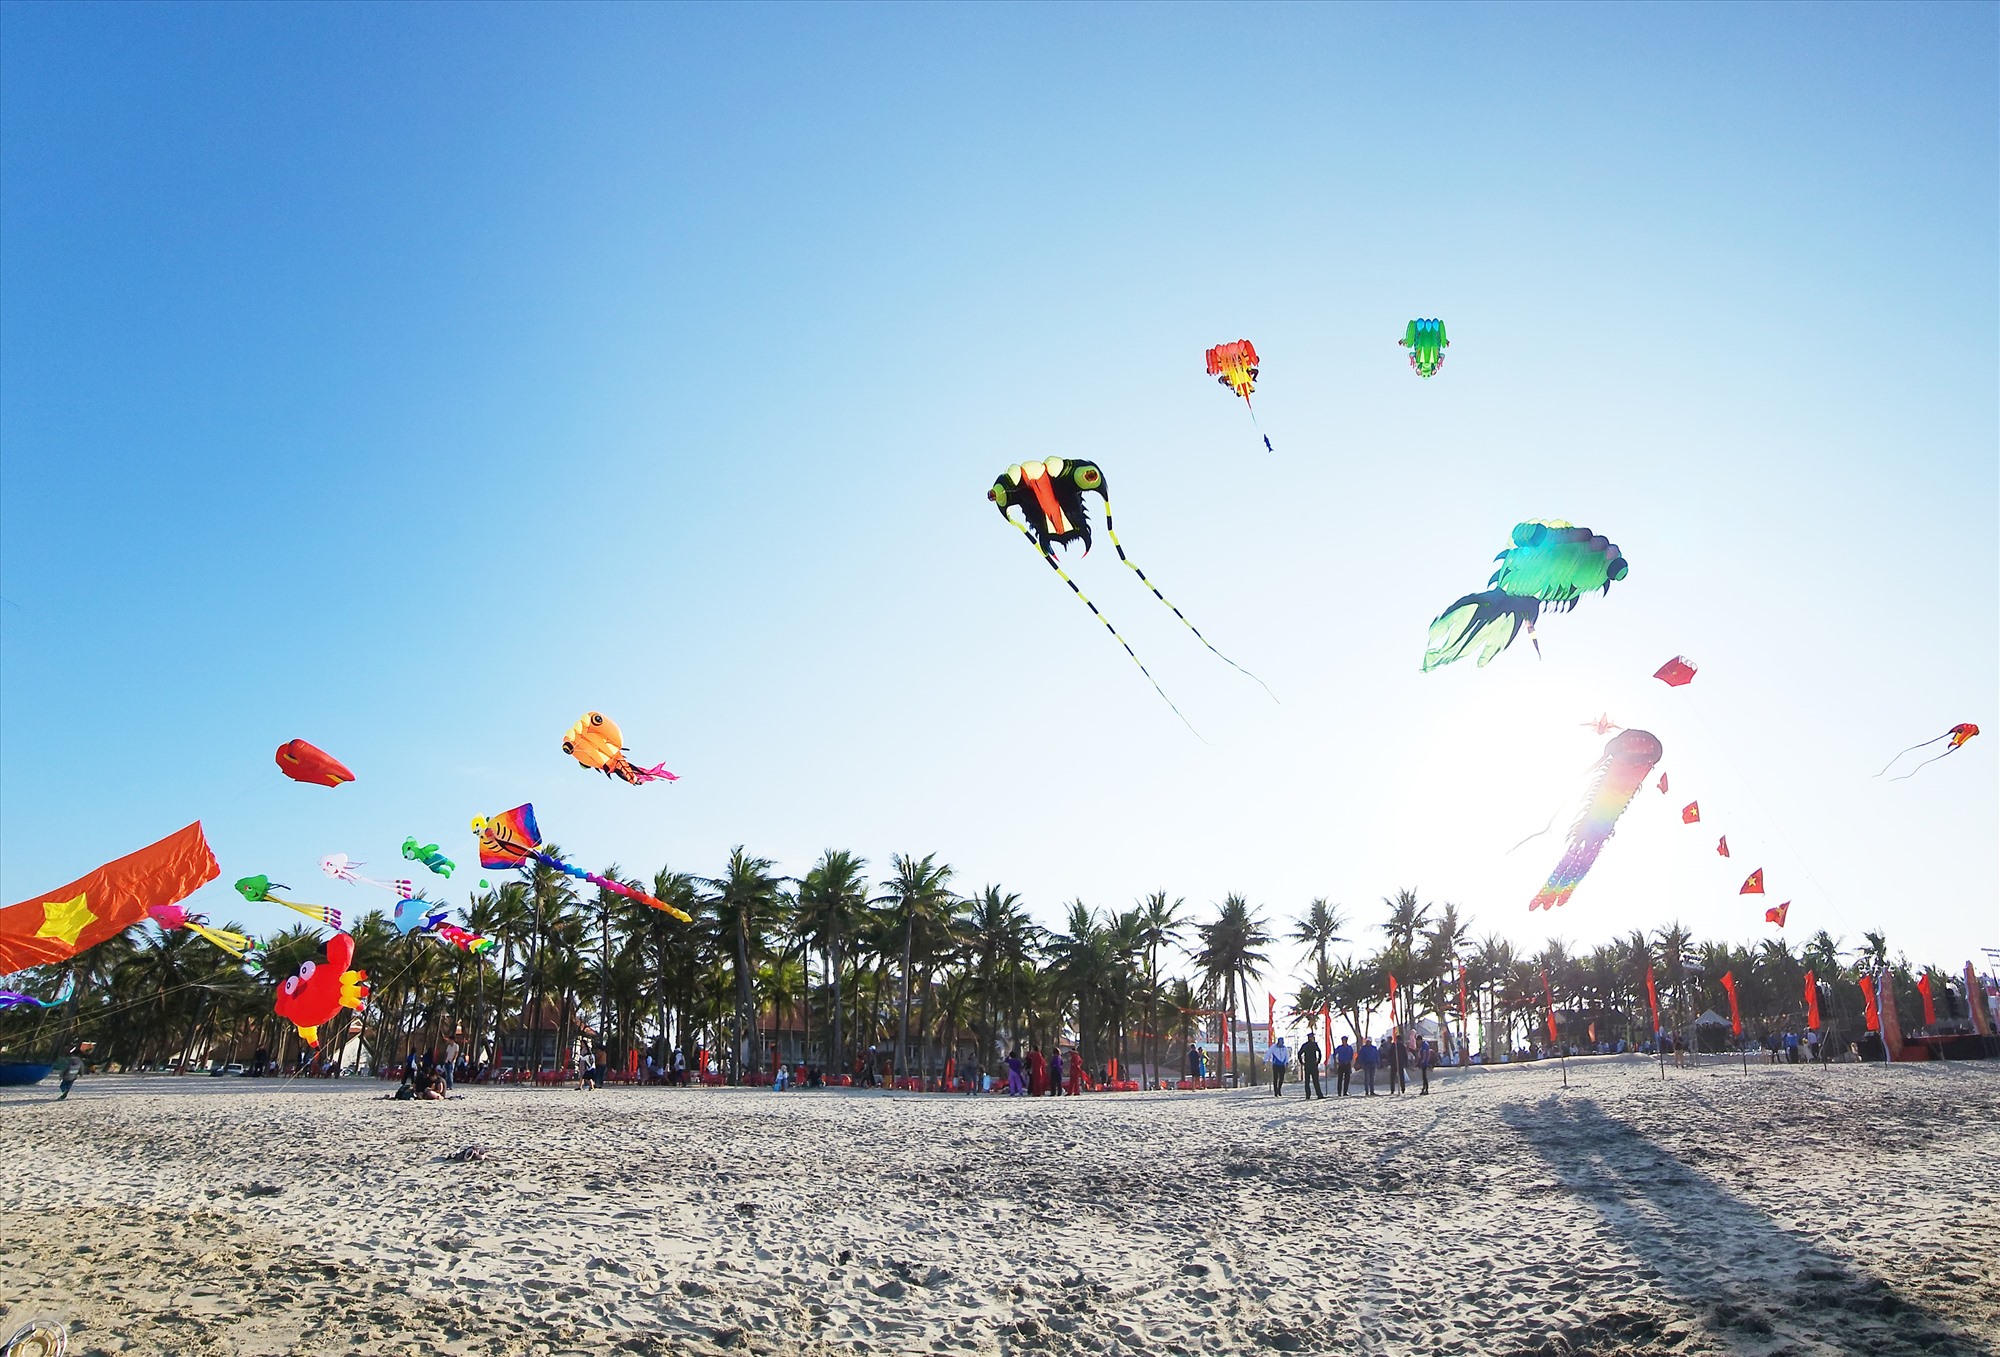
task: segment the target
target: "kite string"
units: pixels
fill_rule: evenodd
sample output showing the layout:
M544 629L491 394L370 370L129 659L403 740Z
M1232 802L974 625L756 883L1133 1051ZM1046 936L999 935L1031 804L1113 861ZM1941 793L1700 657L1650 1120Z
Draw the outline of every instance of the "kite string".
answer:
M1058 576L1100 621L1138 667L1161 697L1189 730L1205 743L1208 743L1167 694L1129 645L1105 616L1063 569L1052 550L1042 547L1024 524L1007 515L1005 520L1020 531L1032 549L1048 563ZM1107 532L1109 524L1107 507Z
M1909 747L1901 751L1888 762L1881 771L1874 775L1875 778L1880 778L1890 770L1898 760L1907 754L1949 738L1953 732L1947 731L1946 733L1935 738ZM1904 780L1900 777L1892 780ZM1927 760L1926 763L1933 760Z
M1103 496L1106 534L1110 539L1119 558L1190 631L1203 645L1233 668L1257 682L1276 703L1277 698L1261 678L1236 663L1213 646L1181 611L1178 607L1169 601L1138 565L1128 557L1115 533L1112 510L1107 496ZM1017 522L1024 534L1028 530Z

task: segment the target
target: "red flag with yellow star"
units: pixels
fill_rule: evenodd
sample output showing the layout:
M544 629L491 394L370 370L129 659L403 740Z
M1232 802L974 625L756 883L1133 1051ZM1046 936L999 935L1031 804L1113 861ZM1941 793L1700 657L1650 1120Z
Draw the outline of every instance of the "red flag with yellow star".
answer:
M1740 888L1739 894L1763 894L1765 890L1763 869L1759 868L1753 871Z
M82 878L23 902L0 909L0 973L60 962L107 940L147 917L149 907L176 904L219 875L219 867L198 822L160 841L97 868Z

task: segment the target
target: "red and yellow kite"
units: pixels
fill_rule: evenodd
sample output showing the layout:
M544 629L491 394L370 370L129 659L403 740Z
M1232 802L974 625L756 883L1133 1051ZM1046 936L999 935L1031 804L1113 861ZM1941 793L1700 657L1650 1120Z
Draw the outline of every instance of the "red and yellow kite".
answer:
M77 880L26 901L0 909L0 974L60 962L103 942L148 917L148 909L177 903L219 875L219 866L205 838L199 821L156 843L100 867Z

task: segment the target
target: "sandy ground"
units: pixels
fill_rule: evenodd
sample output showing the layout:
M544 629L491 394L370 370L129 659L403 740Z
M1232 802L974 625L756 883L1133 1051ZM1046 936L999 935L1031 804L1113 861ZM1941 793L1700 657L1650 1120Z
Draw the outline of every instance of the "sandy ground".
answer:
M1042 1353L1306 1352L1520 1354L1944 1354L2000 1352L2000 1067L1709 1067L1669 1075L1635 1060L1571 1062L1566 1090L1554 1065L1444 1077L1429 1097L1274 1102L1266 1092L1015 1100L834 1092L474 1090L448 1104L378 1101L382 1085L134 1077L86 1079L66 1104L48 1087L0 1092L0 1337L38 1315L71 1324L70 1353L173 1354Z

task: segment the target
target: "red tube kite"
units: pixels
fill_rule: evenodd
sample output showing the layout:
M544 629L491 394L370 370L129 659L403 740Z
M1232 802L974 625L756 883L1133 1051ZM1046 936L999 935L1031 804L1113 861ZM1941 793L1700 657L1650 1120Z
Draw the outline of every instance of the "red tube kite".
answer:
M1752 872L1739 890L1739 894L1765 894L1763 869L1759 868Z
M276 763L285 776L299 783L332 787L356 780L354 774L341 762L302 739L294 739L278 747L275 756Z
M1738 1036L1742 1035L1742 1029L1736 984L1732 972L1725 972L1720 982L1728 993L1730 1004L1732 1033Z
M1676 656L1658 669L1653 677L1673 687L1684 686L1691 682L1697 673L1697 665L1683 656Z
M0 909L0 974L61 962L103 942L148 917L148 909L178 903L219 875L219 867L198 822L160 841L104 865L74 881L26 901Z

